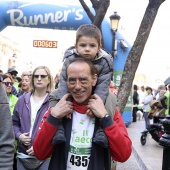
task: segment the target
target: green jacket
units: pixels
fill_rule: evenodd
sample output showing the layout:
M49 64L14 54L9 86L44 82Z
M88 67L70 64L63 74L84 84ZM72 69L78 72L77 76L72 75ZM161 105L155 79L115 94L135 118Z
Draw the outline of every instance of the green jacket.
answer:
M9 94L8 97L9 102L10 110L11 115L13 115L13 111L16 104L18 100L18 99L15 95L11 94Z

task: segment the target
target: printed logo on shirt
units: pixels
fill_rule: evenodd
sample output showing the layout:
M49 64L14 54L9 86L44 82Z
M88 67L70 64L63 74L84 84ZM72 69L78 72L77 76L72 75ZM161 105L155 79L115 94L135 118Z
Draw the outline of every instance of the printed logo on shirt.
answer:
M77 134L76 130L72 130L71 141L72 142L74 142L77 147L78 144L82 144L80 145L83 146L83 144L87 143L91 143L92 142L92 138L87 135L89 135L89 131L87 130L82 130L82 135L80 136L76 136L76 132Z
M67 166L67 170L87 170L89 164L91 151L92 141L93 134L94 130L95 118L92 118L86 115L80 114L76 112L73 112L73 119L71 135L69 151L68 155Z

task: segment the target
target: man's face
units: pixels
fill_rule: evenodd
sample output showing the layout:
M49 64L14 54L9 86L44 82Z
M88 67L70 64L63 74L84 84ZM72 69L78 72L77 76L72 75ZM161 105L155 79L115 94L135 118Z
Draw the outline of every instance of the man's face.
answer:
M29 71L26 71L22 72L21 78L23 78L23 76L31 76L30 72Z
M87 104L89 99L91 96L92 91L92 87L96 85L97 79L97 74L96 74L92 76L90 73L90 69L88 64L86 63L82 63L74 62L68 66L67 73L67 82L68 88L70 93L74 99L78 104L83 104L81 105Z
M144 87L141 87L141 90L144 91Z
M10 73L13 79L16 79L17 73L16 72L12 72Z

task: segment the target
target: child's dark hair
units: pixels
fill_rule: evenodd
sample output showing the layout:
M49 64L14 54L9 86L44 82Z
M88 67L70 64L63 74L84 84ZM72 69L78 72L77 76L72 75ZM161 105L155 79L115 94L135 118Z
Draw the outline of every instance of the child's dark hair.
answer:
M101 41L102 37L101 32L98 27L93 24L83 24L85 25L81 25L77 30L76 35L76 45L78 41L81 36L94 37L97 41L99 45L101 45Z

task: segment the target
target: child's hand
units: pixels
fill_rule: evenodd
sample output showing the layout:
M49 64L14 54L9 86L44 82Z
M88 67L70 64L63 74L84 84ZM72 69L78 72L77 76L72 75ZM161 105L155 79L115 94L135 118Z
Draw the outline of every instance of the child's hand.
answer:
M86 114L91 117L95 117L94 116L93 112L89 109L87 109Z
M67 119L71 119L72 118L72 114L71 113L67 115L66 116Z

